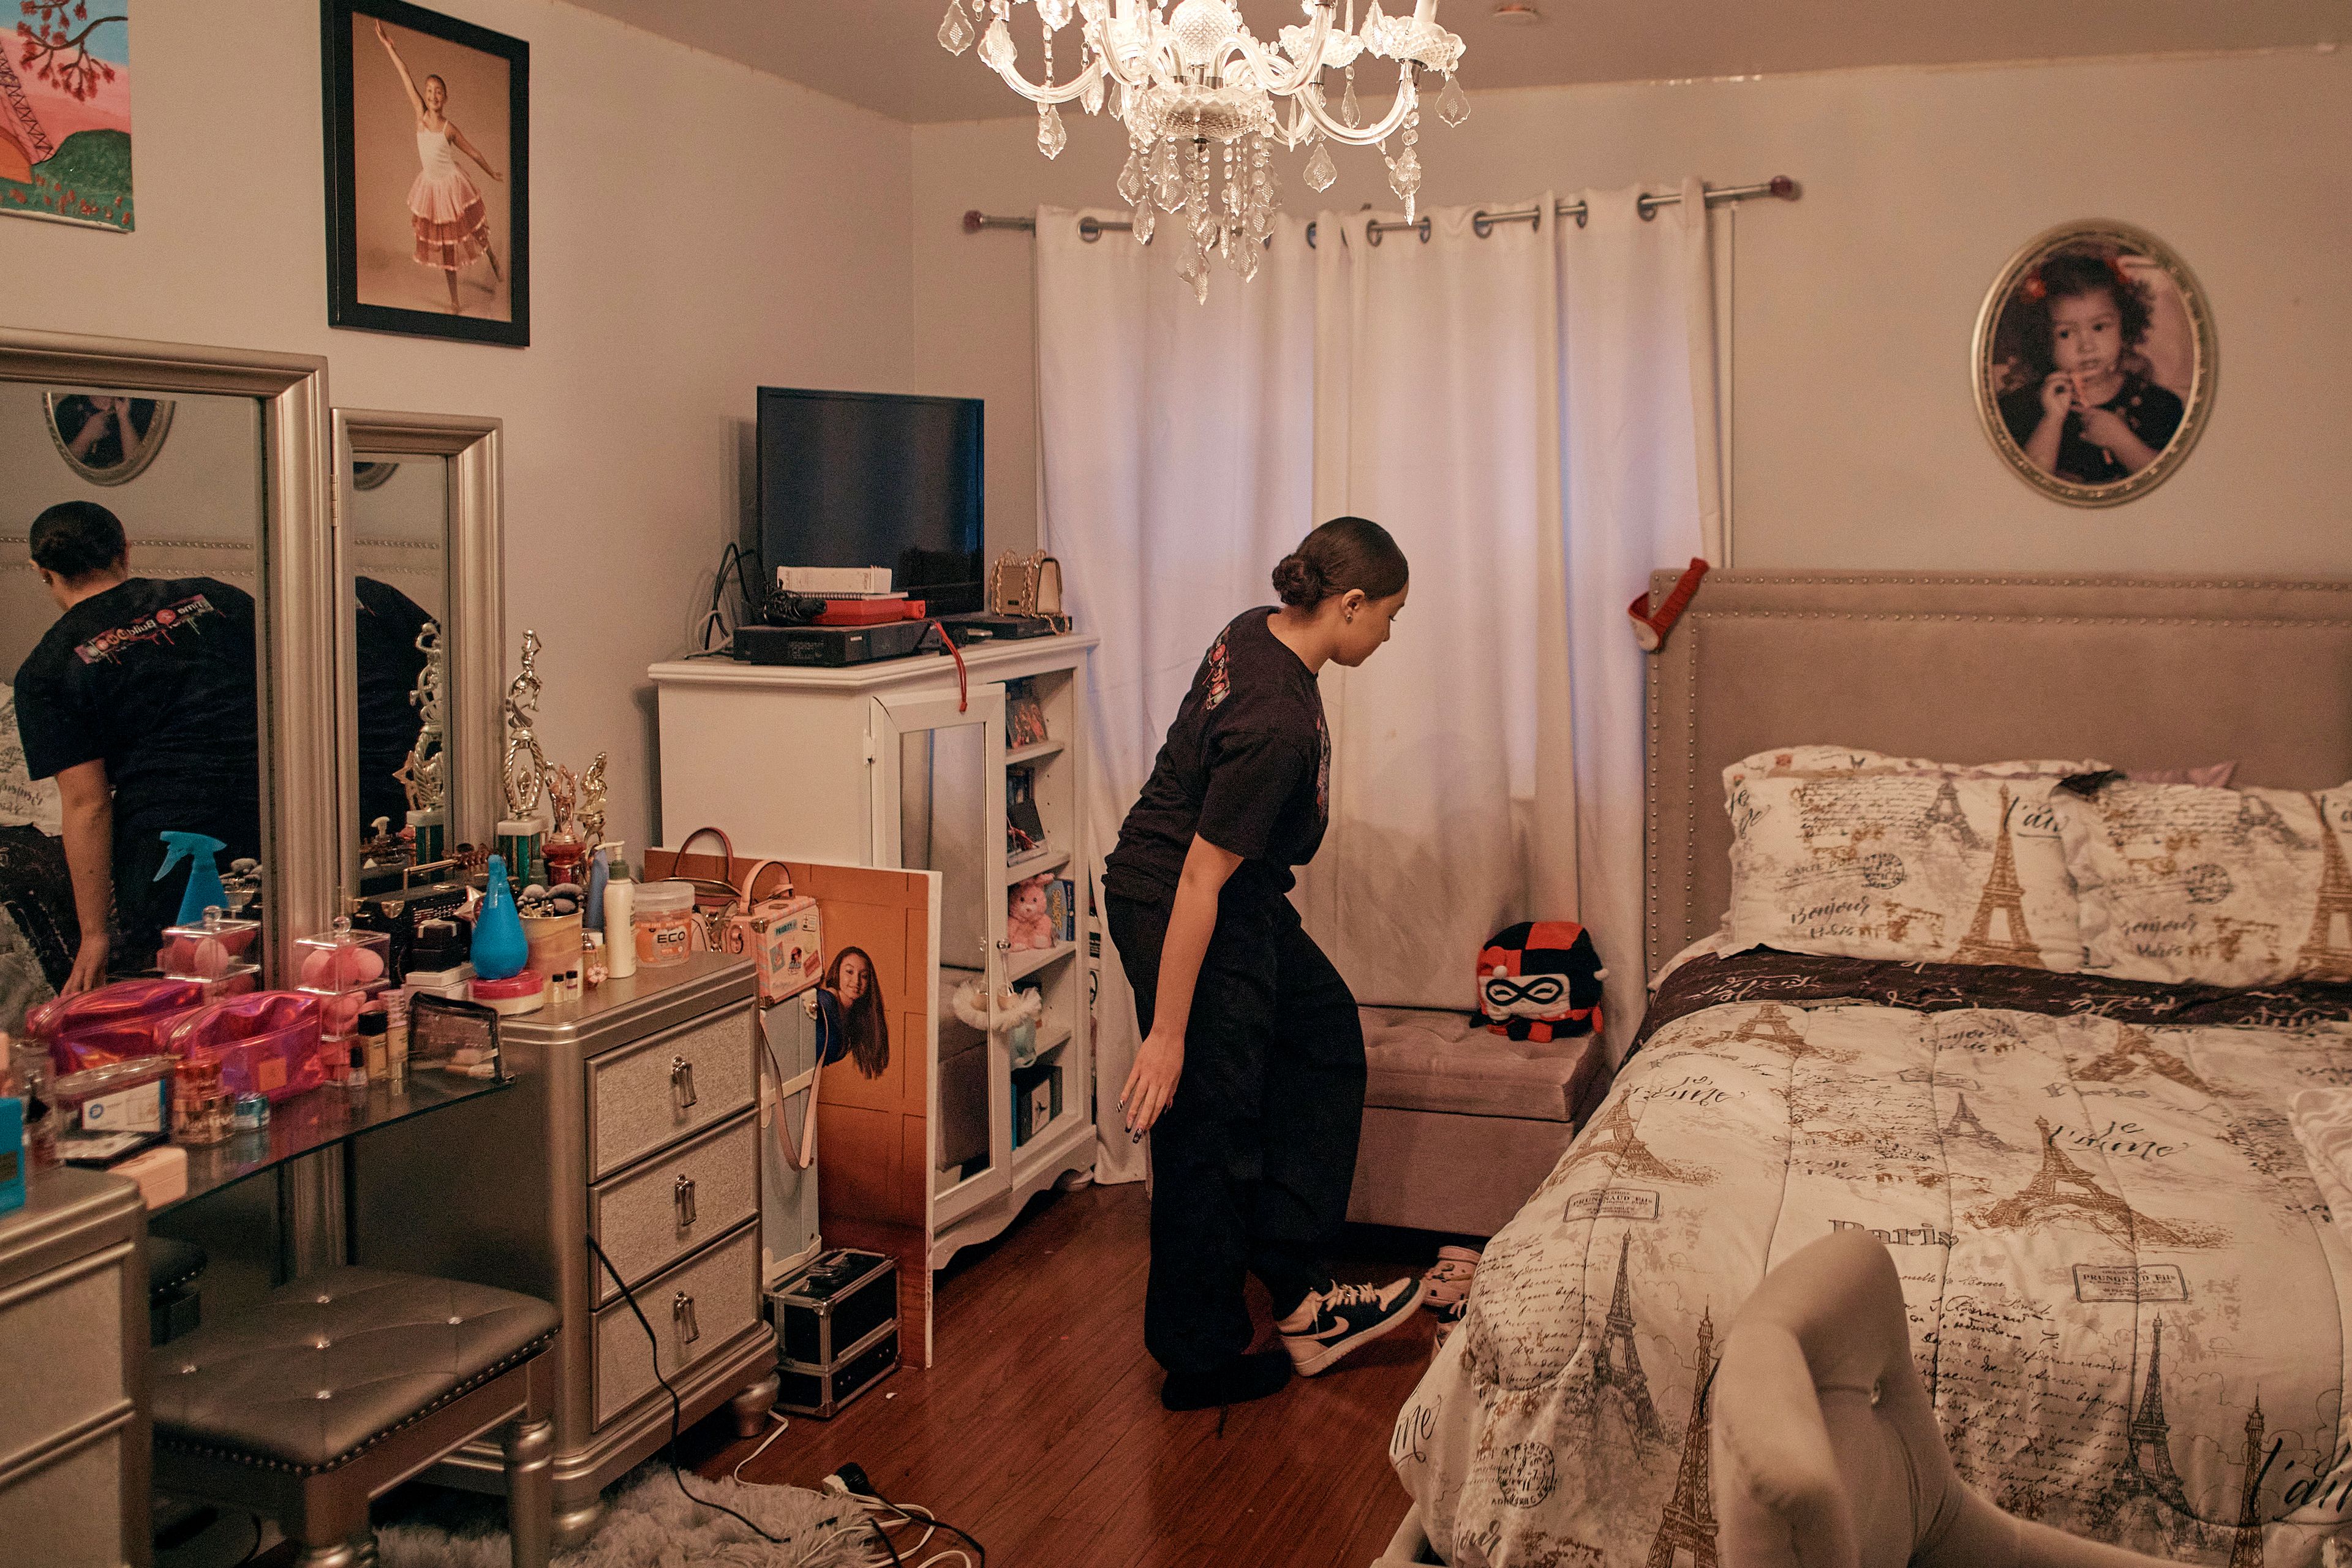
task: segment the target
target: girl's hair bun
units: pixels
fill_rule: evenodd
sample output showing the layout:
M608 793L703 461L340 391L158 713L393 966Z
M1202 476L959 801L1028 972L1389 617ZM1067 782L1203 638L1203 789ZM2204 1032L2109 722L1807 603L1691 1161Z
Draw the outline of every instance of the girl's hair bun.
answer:
M1282 603L1294 608L1309 609L1319 604L1329 593L1329 585L1322 571L1302 553L1295 552L1282 559L1272 574L1272 583Z

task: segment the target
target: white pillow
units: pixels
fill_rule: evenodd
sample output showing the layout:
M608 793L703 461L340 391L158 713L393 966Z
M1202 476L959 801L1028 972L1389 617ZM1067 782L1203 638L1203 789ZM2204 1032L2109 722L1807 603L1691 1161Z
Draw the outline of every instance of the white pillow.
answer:
M2086 799L2063 791L2053 798L2071 873L2078 889L2086 969L2116 978L2242 987L2307 979L2352 981L2352 869L2347 869L2346 833L2352 830L2352 783L2315 794L2117 781Z
M1732 822L1732 898L1727 947L1766 945L1794 952L1896 961L2013 964L2066 973L2083 965L2074 894L2049 795L2060 778L2103 768L2094 760L2023 761L1978 765L1948 765L1837 747L1798 747L1757 754L1726 770L1727 807Z

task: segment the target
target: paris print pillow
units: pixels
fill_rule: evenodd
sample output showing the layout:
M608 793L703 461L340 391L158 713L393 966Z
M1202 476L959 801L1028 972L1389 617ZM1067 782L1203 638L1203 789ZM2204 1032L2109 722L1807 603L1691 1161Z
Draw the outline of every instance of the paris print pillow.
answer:
M2084 798L2061 791L2053 798L2068 865L2079 892L2086 970L2118 978L2243 987L2302 979L2352 981L2352 871L2347 871L2343 835L2352 828L2352 784L2320 793L2230 789L2118 781Z
M1968 771L1794 770L1737 777L1738 767L1726 773L1732 830L1730 949L1764 945L1790 952L1899 961L2008 964L2056 971L2078 970L2083 963L2074 890L2049 798L2060 775Z

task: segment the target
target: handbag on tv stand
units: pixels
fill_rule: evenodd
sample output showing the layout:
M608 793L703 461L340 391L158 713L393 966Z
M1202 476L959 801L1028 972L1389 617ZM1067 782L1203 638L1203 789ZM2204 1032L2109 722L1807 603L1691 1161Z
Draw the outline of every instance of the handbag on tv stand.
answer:
M982 640L1009 640L1060 635L1071 630L1071 620L1063 611L1063 577L1058 559L1040 550L1024 558L1007 550L988 574L988 611L942 617L944 626L959 644Z

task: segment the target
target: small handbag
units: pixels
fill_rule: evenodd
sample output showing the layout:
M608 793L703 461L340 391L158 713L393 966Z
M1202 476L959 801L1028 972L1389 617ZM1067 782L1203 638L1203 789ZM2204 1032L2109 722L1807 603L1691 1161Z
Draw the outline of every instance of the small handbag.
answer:
M989 586L989 609L993 615L1028 618L1043 618L1054 623L1055 631L1067 631L1070 623L1064 612L1063 574L1057 559L1040 550L1024 558L1008 550L999 558L991 574Z
M764 858L753 864L737 881L735 902L727 915L721 935L721 950L730 954L748 955L754 960L761 1005L773 1005L815 984L823 972L822 921L814 899L794 895L788 869L781 862ZM754 891L761 873L772 868L783 874L782 887L761 896Z

